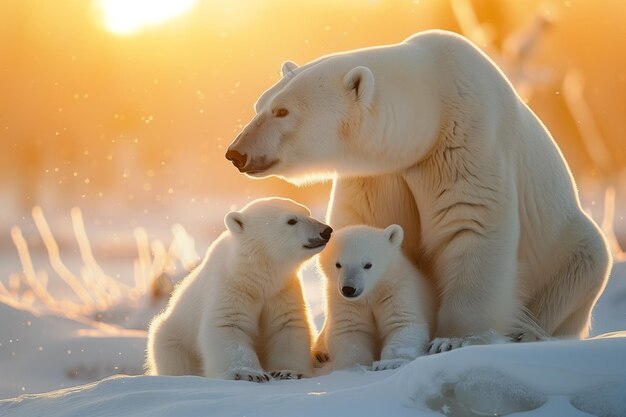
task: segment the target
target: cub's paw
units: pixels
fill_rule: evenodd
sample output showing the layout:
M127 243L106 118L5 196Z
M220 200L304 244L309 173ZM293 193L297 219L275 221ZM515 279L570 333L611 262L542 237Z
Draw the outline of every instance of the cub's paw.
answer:
M329 361L330 360L330 356L327 352L323 351L319 350L321 351L314 351L313 354L315 364L323 364Z
M427 345L425 350L428 355L433 354L445 352L465 346L469 344L467 338L435 338Z
M303 375L303 374L295 371L285 370L282 370L278 371L274 371L270 372L270 374L273 379L280 380L285 380L302 379Z
M395 369L400 367L410 362L410 360L397 358L399 359L390 359L377 361L373 362L372 367L372 371L377 371Z
M241 367L239 368L235 368L227 371L226 375L226 379L241 380L252 382L268 382L271 378L269 374L260 369L256 369L247 367Z

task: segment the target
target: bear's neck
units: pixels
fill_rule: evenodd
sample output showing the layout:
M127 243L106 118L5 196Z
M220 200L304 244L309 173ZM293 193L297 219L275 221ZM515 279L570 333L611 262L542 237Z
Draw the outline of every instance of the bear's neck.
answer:
M247 286L256 288L257 294L261 294L264 297L270 297L280 291L294 274L295 267L287 263L279 263L274 261L266 254L262 250L245 248L247 249L240 249L230 256L230 265L231 277L236 280L245 280Z

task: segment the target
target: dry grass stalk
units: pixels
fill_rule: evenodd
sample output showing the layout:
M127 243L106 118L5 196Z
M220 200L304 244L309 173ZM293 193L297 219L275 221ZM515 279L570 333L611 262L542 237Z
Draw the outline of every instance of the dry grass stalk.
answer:
M80 277L73 273L61 260L60 250L40 207L35 207L32 212L33 218L46 249L51 266L55 272L78 297L79 303L66 298L55 297L48 289L49 277L45 270L36 271L27 242L20 228L16 226L11 229L11 236L18 253L22 268L21 274L10 274L7 287L0 282L0 302L19 308L76 318L88 316L97 311L103 311L118 303L131 303L152 290L155 284L161 288L158 298L169 296L172 286L170 278L176 269L176 263L180 262L186 271L188 265L195 266L198 259L193 240L179 224L172 227L173 240L167 250L162 242L155 240L151 243L145 230L140 228L135 229L135 238L137 243L138 257L135 261L134 287L129 286L105 273L96 260L85 228L82 214L79 208L73 208L71 212L73 230L83 264Z
M94 299L85 288L81 282L66 266L63 262L60 256L60 252L57 244L45 218L41 207L35 206L32 211L32 216L48 253L51 266L59 276L72 290L76 294L83 304L88 305L94 304Z
M101 303L107 304L110 300L120 297L122 293L119 282L108 276L99 265L94 258L90 243L85 230L82 213L78 207L74 207L71 211L72 222L74 233L79 249L81 257L85 266L82 270L82 275L86 283L92 284L97 295Z
M14 226L11 230L11 236L15 246L16 246L23 269L23 276L35 295L47 308L54 309L58 308L58 306L54 299L47 290L47 274L45 279L41 280L35 272L27 243L23 236L20 227Z

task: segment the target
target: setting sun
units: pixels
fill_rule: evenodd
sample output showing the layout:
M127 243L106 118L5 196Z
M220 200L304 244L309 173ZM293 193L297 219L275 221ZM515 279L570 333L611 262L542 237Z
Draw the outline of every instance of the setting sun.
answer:
M177 16L191 9L197 0L180 0L176 1L168 0L99 0L106 28L112 32L121 35L129 35L135 33L145 27L157 24Z

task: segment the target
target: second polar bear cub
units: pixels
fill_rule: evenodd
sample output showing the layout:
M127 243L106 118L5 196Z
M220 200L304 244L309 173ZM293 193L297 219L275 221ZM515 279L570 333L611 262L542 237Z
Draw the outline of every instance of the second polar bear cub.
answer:
M302 263L322 250L330 238L332 228L312 218L307 208L288 199L268 198L253 201L241 210L228 213L224 219L227 230L211 245L203 261L175 290L166 309L152 321L149 331L146 368L150 375L192 375L263 382L273 377L277 379L299 378L311 374L311 326L300 280L297 274Z
M373 370L392 369L412 360L424 353L424 346L430 340L433 315L432 296L428 285L420 273L401 251L404 234L402 227L394 224L383 230L363 225L349 226L335 232L333 239L319 257L320 266L326 278L326 294L327 308L325 325L316 342L314 353L322 362L329 355L335 369L349 368L357 364L372 366Z

